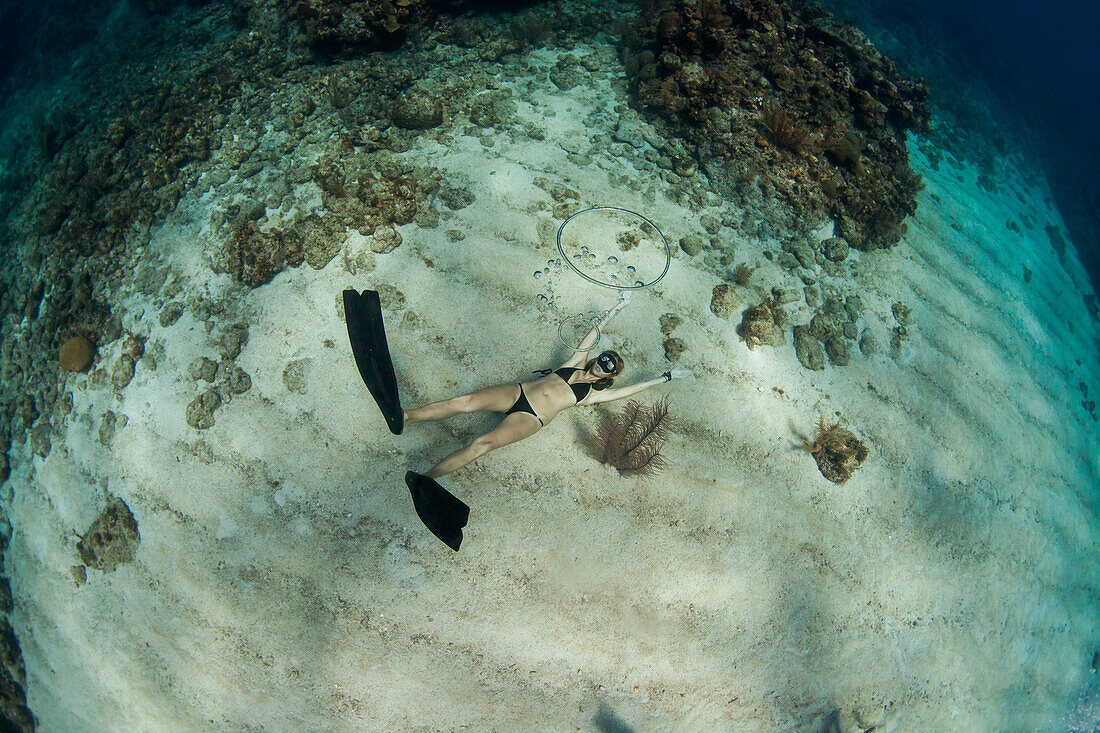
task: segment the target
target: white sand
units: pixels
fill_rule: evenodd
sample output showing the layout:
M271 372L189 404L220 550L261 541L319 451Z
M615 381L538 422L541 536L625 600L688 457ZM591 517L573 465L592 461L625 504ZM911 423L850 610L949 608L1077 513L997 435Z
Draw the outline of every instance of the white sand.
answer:
M184 296L203 292L229 309L216 328L243 319L251 337L236 363L252 376L252 389L216 411L216 426L200 433L185 424L183 411L199 390L185 372L196 356L218 357L211 333L189 312L167 329L156 321L162 302L136 293L126 303L125 326L166 350L155 372L142 366L121 396L72 377L74 409L48 459L32 458L27 444L13 449L13 540L7 552L30 703L44 730L594 729L615 720L639 730L762 730L809 725L836 707L844 730L1032 729L1058 727L1086 680L1093 651L1100 646L1096 423L1081 407L1080 381L1097 389L1097 326L1081 299L1090 290L1071 248L1063 268L1042 227L1059 220L1044 190L1006 179L994 196L976 186L977 171L944 163L937 172L910 146L927 186L906 240L889 252L850 256L855 274L829 281L864 300L863 318L885 353L812 374L798 366L792 343L750 351L708 307L716 279L678 250L665 281L637 295L606 335L628 361L627 382L666 370L658 317L677 312L684 320L673 334L689 345L680 362L699 378L648 391L645 400L669 393L678 425L665 450L671 467L651 478L623 478L588 455L584 442L608 407L566 412L532 439L495 452L442 481L473 508L462 551L454 554L422 528L401 479L407 467L422 470L496 422L492 415L462 416L392 436L357 376L337 304L340 290L391 284L406 297L404 308L385 314L403 398L408 406L519 378L566 358L555 332L560 315L536 300L547 283L530 275L554 255L552 201L534 178L564 183L580 193L581 204L635 208L660 224L671 241L698 231L700 214L666 198L667 185L596 144L591 165L576 165L598 135L614 129L622 93L602 80L596 90L535 88L519 112L548 132L543 143L499 133L492 148L464 135L403 154L468 183L477 200L433 229L402 226L403 245L355 276L347 268L369 243L353 234L347 251L318 272L303 265L244 295L204 263L222 244L208 223L215 197L192 191L150 246L184 281ZM138 520L141 542L135 561L74 587L75 541L103 508L105 490L124 498ZM827 482L797 442L836 415L871 448L866 465L843 487ZM759 255L762 244L722 230L742 259L761 265L742 306L754 305L770 287L801 284ZM609 307L615 296L563 271L552 278L564 311ZM912 308L908 340L897 360L886 355L896 300ZM109 408L130 418L107 449L97 441L100 417ZM306 359L306 393L289 392L282 377L287 362ZM1037 224L1019 236L1004 226L1026 212ZM795 303L790 322L806 322L812 310ZM113 364L118 342L100 360Z

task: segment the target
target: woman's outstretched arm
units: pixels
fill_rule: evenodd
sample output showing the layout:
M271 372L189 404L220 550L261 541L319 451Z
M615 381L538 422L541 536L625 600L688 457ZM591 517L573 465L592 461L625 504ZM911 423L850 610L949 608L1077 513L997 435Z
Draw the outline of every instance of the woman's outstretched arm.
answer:
M631 296L628 291L622 291L619 300L588 333L578 347L574 357L565 365L584 364L587 360L589 351L599 336L599 329L607 323L630 302Z
M631 396L651 387L669 382L674 378L682 379L694 377L688 369L676 368L664 373L659 377L631 385L619 388L610 388L600 391L593 390L583 402L587 405L594 404L616 400Z

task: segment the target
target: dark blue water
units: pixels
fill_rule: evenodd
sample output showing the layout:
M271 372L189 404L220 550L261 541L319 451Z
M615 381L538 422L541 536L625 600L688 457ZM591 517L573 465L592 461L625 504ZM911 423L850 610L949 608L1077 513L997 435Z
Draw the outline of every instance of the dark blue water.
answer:
M995 2L988 0L959 0L943 3L929 3L936 19L963 48L969 47L977 68L1019 113L1032 123L1059 206L1095 286L1100 282L1100 147L1098 117L1100 113L1100 46L1095 35L1100 25L1100 4L1094 0L1014 0Z
M994 106L990 111L996 122L1014 130L1003 147L1025 145L1038 151L1059 207L1096 290L1100 280L1100 127L1100 48L1095 35L1100 23L1100 2L1093 0L908 0L827 0L823 6L852 21L875 39L878 31L886 31L901 41L895 48L881 48L904 70L925 77L932 90L932 104L948 105L970 92L987 89L996 97L990 101L972 93L968 102Z

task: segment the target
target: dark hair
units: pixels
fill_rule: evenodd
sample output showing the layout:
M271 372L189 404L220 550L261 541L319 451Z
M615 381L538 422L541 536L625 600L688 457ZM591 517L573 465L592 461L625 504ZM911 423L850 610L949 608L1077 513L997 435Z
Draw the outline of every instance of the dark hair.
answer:
M616 376L621 376L624 370L624 363L622 357L618 352L611 350L605 350L599 355L606 354L614 360L616 367L615 377L605 377L592 384L592 388L598 391L611 387ZM599 356L597 354L597 358L591 359L585 364L585 370L589 371L596 362Z

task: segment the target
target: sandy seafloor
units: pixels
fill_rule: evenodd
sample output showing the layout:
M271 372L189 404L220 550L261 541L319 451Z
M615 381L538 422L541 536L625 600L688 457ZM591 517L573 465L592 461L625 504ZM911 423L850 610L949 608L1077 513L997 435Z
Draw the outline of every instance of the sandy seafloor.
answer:
M1090 661L1100 644L1097 422L1082 408L1081 382L1097 383L1097 326L1082 297L1092 292L1071 248L1061 262L1041 226L1013 235L1004 222L1024 212L1037 222L1059 222L1047 189L1013 176L991 194L976 185L977 171L946 159L934 170L911 139L911 157L926 186L902 244L871 256L853 251L840 277L822 279L864 300L863 325L878 336L882 351L818 373L800 368L792 343L750 350L708 306L718 278L674 245L708 212L721 220L730 210L716 195L705 208L685 208L667 196L668 184L598 142L627 106L621 87L601 78L567 92L532 82L518 114L547 133L541 142L503 132L427 134L401 157L466 181L476 200L431 228L401 226L402 246L373 255L369 240L351 231L344 252L319 271L303 265L252 291L208 266L224 235L210 223L223 199L202 181L151 238L146 266L169 269L177 301L202 295L250 328L238 365L251 375L252 389L216 411L214 428L196 432L183 417L199 389L186 373L193 359L218 356L213 335L191 310L167 328L156 317L167 298L132 288L122 325L164 352L155 370L142 365L120 395L82 374L68 378L75 405L47 459L32 456L29 444L12 446L12 540L6 556L17 608L11 617L26 663L28 703L44 730L607 730L766 730L815 727L835 708L842 730L1061 729L1096 715ZM689 346L679 361L698 377L642 394L670 394L677 425L664 451L670 466L650 478L626 478L590 457L583 444L609 406L569 411L524 443L501 449L442 481L473 508L462 551L455 554L422 528L401 479L407 467L422 470L496 422L493 415L469 415L391 435L354 369L339 303L341 289L391 286L387 324L404 402L412 405L519 378L568 357L556 334L560 314L538 299L548 281L531 275L555 255L553 202L536 177L571 187L582 205L613 205L640 211L662 227L675 249L669 273L611 323L605 338L628 359L627 382L665 371L659 316L673 312L683 319L674 334ZM141 540L135 561L74 585L75 539L101 512L106 492L123 497L138 520ZM845 486L826 482L798 441L812 434L819 415L839 419L871 449L867 462ZM771 244L722 229L738 260L761 266L739 296L749 308L773 286L802 288L796 277L760 256ZM551 275L561 312L610 307L616 295L562 270ZM908 342L890 355L891 304L912 307ZM107 448L96 437L106 409L128 416ZM290 362L300 362L305 389L292 393L282 375ZM789 322L806 322L812 309L795 302ZM541 50L527 60L552 65L556 52ZM99 358L111 364L122 345L116 341Z

